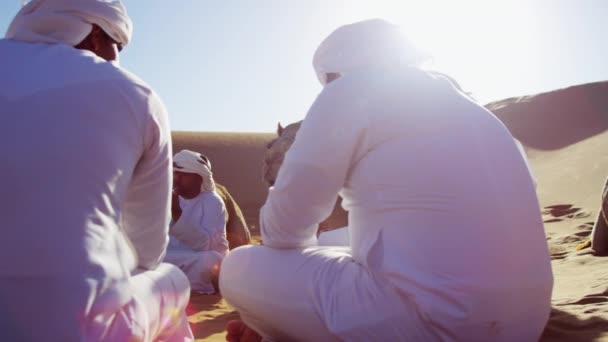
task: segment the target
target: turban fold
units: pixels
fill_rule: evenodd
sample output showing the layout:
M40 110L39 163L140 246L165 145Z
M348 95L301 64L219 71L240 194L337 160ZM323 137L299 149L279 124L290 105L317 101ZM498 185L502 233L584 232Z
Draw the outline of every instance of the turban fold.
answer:
M347 73L355 69L378 66L389 66L397 64L417 65L427 60L429 56L416 49L406 38L402 33L399 27L384 20L378 19L371 19L339 27L322 42L316 51L313 58L313 65L318 78L322 85L327 85L326 73Z
M132 33L132 21L127 14L126 9L120 0L31 0L17 14L9 26L5 36L9 39L37 43L64 44L75 46L84 40L92 30L92 25L96 24L115 41L125 46L129 43Z
M199 153L188 150L183 150L174 155L173 159L174 171L198 174L202 177L203 181L201 188L201 192L209 192L215 190L215 184L213 179L213 175L211 171L211 163L207 157Z

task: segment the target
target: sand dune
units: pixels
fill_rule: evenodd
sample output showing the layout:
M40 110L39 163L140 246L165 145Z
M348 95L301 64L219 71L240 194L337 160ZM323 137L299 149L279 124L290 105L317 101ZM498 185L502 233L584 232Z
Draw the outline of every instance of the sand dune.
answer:
M603 132L607 129L608 93L608 82L599 82L575 86L546 93L507 99L487 104L486 107L498 116L509 128L512 134L525 145L540 150L554 150L568 146Z
M542 337L542 341L575 341L608 340L608 257L598 257L591 254L589 248L576 251L576 246L587 240L599 209L601 189L608 174L608 81L577 86L546 93L494 102L487 105L509 128L515 136L525 145L533 171L538 181L538 194L550 249L555 280L552 303L553 309L549 323ZM216 177L227 186L241 206L250 223L257 223L257 213L266 196L266 187L262 181L261 166L265 146L275 135L268 133L218 133L174 132L175 151L185 147L207 154L211 158ZM196 296L191 301L189 317L198 339L224 341L223 327L228 320L239 316L218 296Z

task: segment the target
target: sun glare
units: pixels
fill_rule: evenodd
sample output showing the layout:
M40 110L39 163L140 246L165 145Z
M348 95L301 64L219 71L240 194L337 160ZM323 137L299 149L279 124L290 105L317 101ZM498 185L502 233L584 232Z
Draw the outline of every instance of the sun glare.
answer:
M501 92L514 75L521 75L525 65L536 63L536 35L535 20L530 3L522 1L494 1L472 0L450 1L425 1L421 0L387 1L362 4L355 16L361 18L373 16L383 17L401 26L404 32L413 43L433 56L432 67L451 74L466 88L470 85L483 84L483 89L473 89L474 95L484 98L489 98ZM525 77L536 77L533 73L528 73Z

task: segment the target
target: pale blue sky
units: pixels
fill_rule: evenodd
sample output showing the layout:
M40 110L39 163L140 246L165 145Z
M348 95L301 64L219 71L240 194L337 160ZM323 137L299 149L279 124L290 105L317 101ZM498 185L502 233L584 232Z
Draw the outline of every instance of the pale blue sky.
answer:
M340 0L180 0L124 0L135 24L133 42L121 53L121 64L148 82L161 96L169 110L172 130L274 132L278 120L286 124L303 118L311 103L321 89L311 66L312 55L322 39L340 25L367 18L382 17L402 26L405 33L435 56L434 68L449 74L457 80L481 102L551 90L572 85L608 79L608 0L513 0L509 1L487 0L393 0L356 1ZM0 0L0 29L3 33L20 6L20 0Z

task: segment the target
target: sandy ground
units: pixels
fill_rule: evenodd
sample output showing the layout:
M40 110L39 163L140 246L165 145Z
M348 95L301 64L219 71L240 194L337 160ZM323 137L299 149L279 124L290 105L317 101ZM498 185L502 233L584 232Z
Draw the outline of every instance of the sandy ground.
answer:
M231 307L227 303L220 295L204 295L196 293L191 293L191 297L189 305L187 309L188 317L191 327L197 341L225 341L225 326L228 321L235 319L239 319L238 313ZM259 234L255 234L253 243L260 244Z

